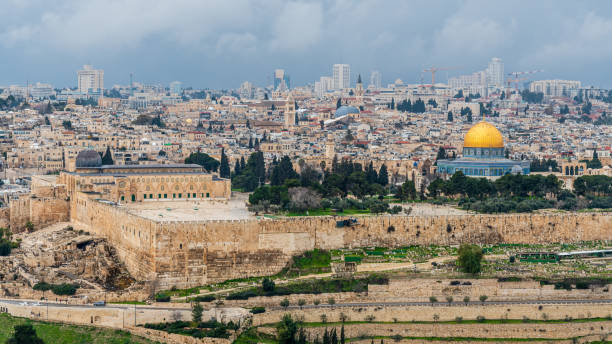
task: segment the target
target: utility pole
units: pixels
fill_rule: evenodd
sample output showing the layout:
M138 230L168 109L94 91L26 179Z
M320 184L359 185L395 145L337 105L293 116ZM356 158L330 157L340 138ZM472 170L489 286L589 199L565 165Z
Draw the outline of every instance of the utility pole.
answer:
M134 327L136 327L136 304L134 304Z

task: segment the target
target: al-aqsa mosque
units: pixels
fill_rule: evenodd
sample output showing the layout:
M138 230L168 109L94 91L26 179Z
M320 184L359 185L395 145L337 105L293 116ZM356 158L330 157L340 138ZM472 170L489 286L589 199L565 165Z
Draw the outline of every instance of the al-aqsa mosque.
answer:
M484 120L474 125L467 133L464 138L463 153L463 157L452 160L438 160L438 173L451 175L458 171L462 171L466 176L497 178L509 173L522 174L529 174L530 170L530 161L525 160L521 161L512 160L504 158L504 141L501 133L494 125Z

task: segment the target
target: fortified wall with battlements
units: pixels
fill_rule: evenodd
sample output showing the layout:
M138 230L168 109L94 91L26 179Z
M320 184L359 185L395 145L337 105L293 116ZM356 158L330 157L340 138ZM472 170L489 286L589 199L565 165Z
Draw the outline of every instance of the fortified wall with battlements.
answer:
M312 249L330 249L373 246L396 247L412 245L455 245L463 243L491 244L496 243L524 243L529 244L559 242L566 243L612 239L612 218L610 213L579 213L429 216L361 216L348 227L337 222L348 218L327 216L223 221L167 221L150 219L131 212L130 208L94 198L84 193L79 193L71 202L71 219L75 226L103 236L116 246L118 253L134 277L141 280L155 281L163 288L176 287L183 288L250 276L277 274L293 256Z

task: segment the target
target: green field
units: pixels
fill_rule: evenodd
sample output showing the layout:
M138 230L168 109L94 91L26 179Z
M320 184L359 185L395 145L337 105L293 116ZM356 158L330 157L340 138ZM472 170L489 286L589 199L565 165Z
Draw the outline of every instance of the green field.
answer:
M45 343L52 344L104 344L108 343L113 344L144 343L157 343L141 337L133 336L128 332L117 330L84 326L71 325L56 323L33 321L23 318L12 317L6 314L0 314L0 343L5 343L13 334L13 329L15 325L22 324L28 322L32 324L37 334Z

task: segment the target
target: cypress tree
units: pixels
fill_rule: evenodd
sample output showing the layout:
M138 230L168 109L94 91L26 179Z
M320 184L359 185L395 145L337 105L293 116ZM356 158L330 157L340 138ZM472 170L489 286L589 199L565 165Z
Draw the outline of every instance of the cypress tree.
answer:
M240 161L238 159L235 161L234 172L234 176L239 175L241 171L240 166Z
M224 151L224 148L222 148L219 172L220 177L225 178L229 178L230 176L230 169L228 159Z
M380 169L378 175L378 182L380 185L385 186L389 183L388 174L387 168L385 164L383 164Z
M102 165L114 165L114 163L110 149L110 148L108 145L105 153L102 157Z
M338 344L338 338L336 329L334 328L331 333L331 344Z
M327 328L326 328L324 332L323 339L323 344L331 344L330 337L330 335Z

